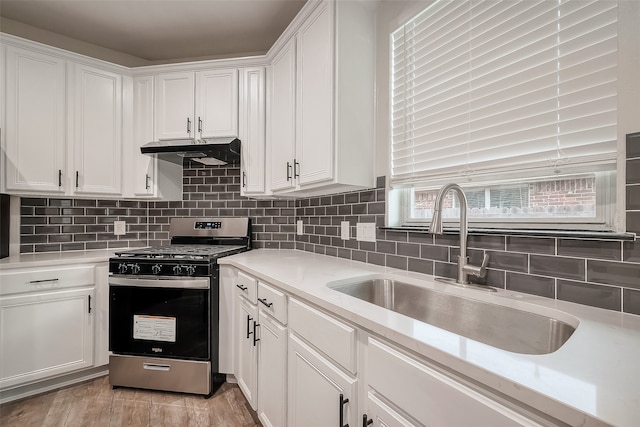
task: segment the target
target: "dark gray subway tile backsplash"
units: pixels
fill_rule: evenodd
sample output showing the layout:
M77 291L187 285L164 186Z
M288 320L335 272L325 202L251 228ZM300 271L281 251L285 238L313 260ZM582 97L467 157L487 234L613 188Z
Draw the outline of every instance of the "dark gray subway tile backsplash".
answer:
M183 174L183 201L145 201L53 198L21 198L21 253L35 252L119 248L167 244L169 237L169 219L173 216L248 216L252 218L254 248L295 249L384 266L453 278L458 274L455 261L459 251L459 236L455 231L436 236L420 231L385 229L385 178L379 176L376 188L331 195L290 200L253 200L240 196L240 169L236 166L209 166L186 162ZM471 279L476 283L613 310L640 314L640 241L607 240L490 234L470 234L469 239L469 255L472 263L480 263L485 254L489 255L489 267L485 279ZM360 242L355 239L357 222L376 223L377 242ZM635 197L627 202L628 230L640 232L640 211L634 210L638 202ZM127 221L127 235L113 236L113 222L117 220ZM349 221L350 240L342 240L340 236L341 221ZM296 236L296 219L304 222L304 235ZM638 194L634 188L626 193L633 195Z

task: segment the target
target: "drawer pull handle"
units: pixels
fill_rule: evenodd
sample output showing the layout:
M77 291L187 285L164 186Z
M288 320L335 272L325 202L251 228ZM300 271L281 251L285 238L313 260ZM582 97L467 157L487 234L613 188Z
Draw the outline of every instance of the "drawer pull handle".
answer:
M258 298L258 301L265 305L265 306L269 308L272 307L273 303L268 303L265 297L264 299Z
M164 371L167 372L171 370L171 366L169 365L156 364L148 363L144 363L142 367L146 370L160 371Z
M349 427L349 424L344 424L344 405L348 403L350 399L345 399L343 394L339 394L339 427Z
M33 284L49 282L56 282L60 280L57 278L53 278L51 279L33 280L28 283Z
M372 424L373 423L373 419L369 419L366 413L365 415L364 413L363 418L362 427L367 427L367 426Z
M240 290L245 291L248 289L247 287L243 286L240 284L236 284L236 288L237 286Z
M253 324L253 346L255 347L258 341L260 341L260 339L255 337L257 336L256 331L257 327L261 325L257 323L256 323L254 319Z

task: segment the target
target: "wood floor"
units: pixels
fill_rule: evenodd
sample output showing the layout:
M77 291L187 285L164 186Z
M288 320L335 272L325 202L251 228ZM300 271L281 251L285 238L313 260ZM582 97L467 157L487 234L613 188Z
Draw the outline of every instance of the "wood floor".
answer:
M25 399L0 405L0 427L43 426L56 426L163 427L198 427L202 426L223 427L261 427L256 414L252 411L242 393L236 384L224 383L212 398L206 399L200 396L119 388L113 391L106 376L95 380Z

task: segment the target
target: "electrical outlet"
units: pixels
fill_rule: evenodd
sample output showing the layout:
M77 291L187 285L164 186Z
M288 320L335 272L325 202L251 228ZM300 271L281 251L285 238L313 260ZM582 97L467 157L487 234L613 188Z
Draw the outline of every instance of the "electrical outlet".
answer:
M124 221L114 221L114 235L125 235L126 233L126 222Z
M349 221L342 221L341 224L341 239L344 240L349 240L350 238L350 225Z
M298 220L297 223L297 235L303 235L304 233L304 225L302 220Z
M356 239L359 241L372 242L376 241L376 223L357 223L356 228Z

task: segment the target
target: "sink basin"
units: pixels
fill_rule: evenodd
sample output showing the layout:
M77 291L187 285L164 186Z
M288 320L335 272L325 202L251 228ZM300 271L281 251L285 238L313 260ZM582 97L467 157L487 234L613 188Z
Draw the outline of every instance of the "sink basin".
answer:
M537 355L552 353L561 347L570 337L575 330L574 326L555 318L522 310L441 292L389 279L369 279L330 287L337 291L443 329L488 345L516 353Z

